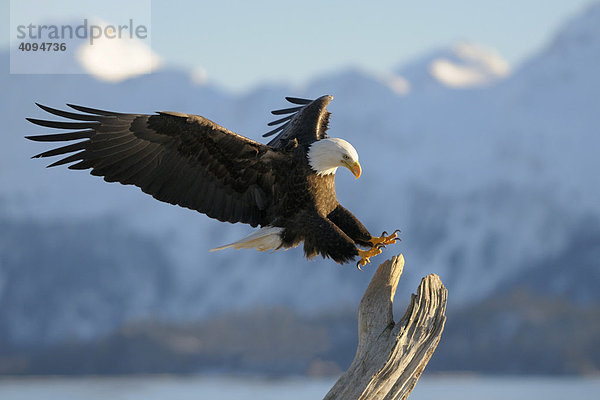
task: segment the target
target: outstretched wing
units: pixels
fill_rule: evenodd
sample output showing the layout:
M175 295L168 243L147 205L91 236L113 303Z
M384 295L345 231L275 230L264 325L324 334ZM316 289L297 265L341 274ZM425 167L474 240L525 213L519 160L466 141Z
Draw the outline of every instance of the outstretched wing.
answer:
M91 175L103 176L106 181L135 185L159 200L195 210L222 221L247 223L253 226L265 223L266 211L272 201L272 195L276 177L273 172L272 163L284 156L280 152L232 132L201 116L164 112L153 115L125 114L69 105L80 113L59 110L37 104L46 111L72 121L53 121L28 118L31 123L51 128L69 129L69 132L26 137L31 140L45 142L79 141L74 143L38 154L34 157L66 156L48 167L71 163L70 169L91 169Z
M289 108L272 111L273 115L282 115L289 114L284 117L269 123L269 126L280 125L262 136L267 137L279 133L276 137L271 140L268 145L274 148L279 149L285 148L290 142L296 139L300 145L307 146L317 140L325 138L330 114L326 108L333 98L331 95L325 95L314 100L286 97L286 100L298 106Z

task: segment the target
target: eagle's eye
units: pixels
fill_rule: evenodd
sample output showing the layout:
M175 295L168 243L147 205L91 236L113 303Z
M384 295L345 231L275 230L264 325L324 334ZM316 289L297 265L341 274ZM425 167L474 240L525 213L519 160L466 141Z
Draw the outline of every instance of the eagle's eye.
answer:
M349 156L345 154L344 153L343 158L347 160L348 158L349 160Z

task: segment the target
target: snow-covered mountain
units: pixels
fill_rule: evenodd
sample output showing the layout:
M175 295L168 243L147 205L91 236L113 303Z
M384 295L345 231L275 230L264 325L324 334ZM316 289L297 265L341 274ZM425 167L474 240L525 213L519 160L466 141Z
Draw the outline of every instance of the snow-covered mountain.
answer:
M400 66L396 72L407 79L413 91L419 92L441 87L460 89L474 88L488 86L507 77L511 71L507 62L494 50L470 42L460 41L450 46L432 51L407 65Z
M400 290L413 290L421 277L431 272L438 273L449 288L451 307L479 300L536 271L544 260L561 260L573 251L572 239L598 224L600 213L599 161L600 83L596 67L600 59L600 5L596 4L566 25L549 45L512 72L497 54L478 45L461 43L423 58L382 76L352 68L314 79L301 90L272 84L240 96L231 95L206 82L198 83L188 71L166 69L113 84L86 75L0 75L0 82L6 92L0 99L4 128L0 175L0 336L13 341L83 337L109 331L126 320L147 318L197 318L225 311L250 309L281 304L309 314L356 306L372 272L360 272L350 265L340 267L327 260L305 261L300 249L272 254L230 251L210 253L206 250L248 234L250 227L218 223L192 211L158 203L135 188L106 183L84 172L42 168L44 161L28 159L47 146L25 141L22 136L41 132L23 118L46 116L32 102L56 106L71 103L130 112L170 110L201 114L237 132L258 140L267 129L271 109L282 108L286 95L315 97L327 93L334 94L330 135L347 138L358 148L364 170L359 181L340 170L337 183L339 200L361 218L373 233L401 228L404 240L374 260L375 264L400 251L404 253L407 262ZM576 257L567 269L554 268L546 279L559 293L572 294L573 279L563 279L579 267ZM8 53L1 54L2 65L8 65ZM116 223L112 229L106 229L107 221ZM594 285L584 279L576 284ZM585 271L591 271L587 255Z

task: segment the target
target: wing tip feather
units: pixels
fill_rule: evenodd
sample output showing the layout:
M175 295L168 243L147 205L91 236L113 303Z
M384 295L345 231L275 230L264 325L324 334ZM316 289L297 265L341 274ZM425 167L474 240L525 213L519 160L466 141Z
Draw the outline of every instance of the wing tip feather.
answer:
M289 96L286 96L285 99L289 102L295 104L299 104L303 105L308 104L312 102L312 100L308 99L301 98Z

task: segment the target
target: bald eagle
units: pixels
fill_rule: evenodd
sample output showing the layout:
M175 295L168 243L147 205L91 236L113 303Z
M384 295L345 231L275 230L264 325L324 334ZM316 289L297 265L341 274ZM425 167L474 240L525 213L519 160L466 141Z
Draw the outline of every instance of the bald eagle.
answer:
M201 116L172 112L159 112L153 115L119 113L68 104L75 112L59 110L35 103L44 111L69 120L57 121L27 118L30 122L44 127L70 130L66 132L25 137L33 141L50 142L75 141L70 144L37 154L33 158L67 155L47 167L69 164L69 169L80 170L91 169L91 174L104 177L105 181L137 186L158 200L201 212L212 218L233 223L241 222L260 228L241 240L212 250L254 248L262 251L294 247L303 242L305 255L310 258L320 254L342 264L359 257L357 264L359 268L369 262L371 257L381 253L381 248L398 240L397 232L374 237L353 214L338 203L335 190L335 174L339 166L348 168L357 179L362 174L357 152L351 144L341 138L328 138L326 134L330 114L326 107L334 97L326 95L313 100L286 97L293 107L271 111L275 115L284 116L268 124L277 127L263 136L277 135L266 145L237 134Z

